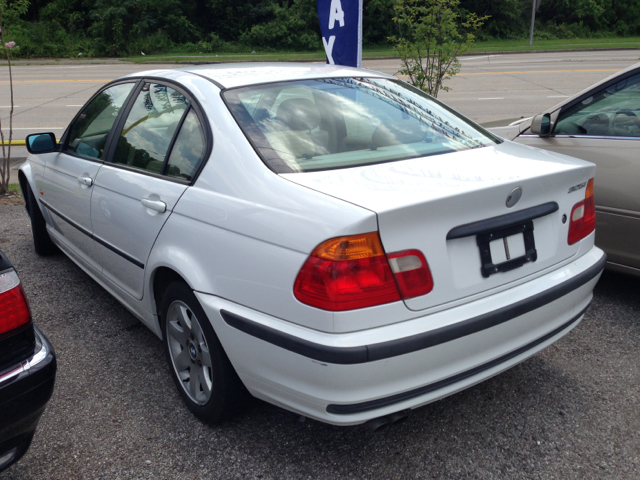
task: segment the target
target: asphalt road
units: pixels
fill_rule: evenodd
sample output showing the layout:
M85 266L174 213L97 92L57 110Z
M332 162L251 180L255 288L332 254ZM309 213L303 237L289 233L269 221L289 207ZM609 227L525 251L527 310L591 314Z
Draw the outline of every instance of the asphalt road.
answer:
M45 413L29 453L21 462L0 476L1 480L56 479L225 479L446 478L640 479L640 279L606 272L596 288L593 304L579 326L556 344L522 364L475 387L415 411L405 422L374 433L363 427L336 427L309 420L256 400L223 426L207 427L194 418L183 405L172 383L160 341L64 255L40 259L33 251L29 222L23 206L0 206L0 247L19 270L36 322L57 349L59 369L55 393ZM556 94L571 94L634 62L636 54L610 52L589 54L515 55L464 60L463 74L451 82L454 91L441 95L453 107L457 101L478 122L514 116L512 109L536 107L524 115L536 114ZM16 117L16 124L29 128L64 126L79 107L61 107L83 103L103 82L140 67L97 65L93 68L18 67L14 77L36 82L22 84L17 103L25 110ZM395 69L394 64L386 61L370 65L378 70ZM484 102L485 97L505 97L505 101ZM580 65L568 65L564 55Z
M478 123L494 122L532 116L608 76L624 68L640 61L640 50L579 52L466 56L461 58L461 72L445 83L451 90L440 92L439 99ZM106 82L127 74L154 69L179 68L176 64L157 65L140 65L121 62L80 64L68 61L63 64L28 65L23 62L13 67L14 95L13 139L24 139L29 133L52 132L60 137L81 106ZM0 119L6 136L8 131L10 96L8 69L0 67ZM401 66L399 60L363 60L363 67L391 74L397 74ZM13 147L12 158L23 158L27 155L25 147Z
M446 83L452 91L441 93L438 98L477 122L484 122L533 115L621 69L640 61L640 50L634 51L580 52L534 54L485 55L461 58L462 71ZM80 107L105 83L126 74L152 69L174 68L178 65L138 65L119 62L110 64L18 65L13 68L15 108L13 126L16 138L22 138L30 133L51 131L60 136ZM0 68L0 117L6 133L10 95L7 68ZM400 67L399 60L364 60L363 67L396 75Z
M452 88L449 92L444 91L437 95L439 99L476 122L483 123L509 118L513 119L532 116L624 68L640 61L640 50L628 51L574 52L469 56L461 57L461 72L443 85ZM365 61L365 67L396 75L399 67L397 60Z

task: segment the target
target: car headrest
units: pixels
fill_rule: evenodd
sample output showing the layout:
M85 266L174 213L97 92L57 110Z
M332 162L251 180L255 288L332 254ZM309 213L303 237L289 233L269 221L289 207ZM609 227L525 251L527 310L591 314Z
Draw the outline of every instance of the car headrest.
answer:
M380 147L421 142L425 135L425 129L419 122L406 120L386 125L379 125L374 131L372 135L372 141L373 145Z
M610 122L609 118L606 114L602 113L595 113L595 114L588 116L581 126L585 131L586 134L591 135L606 135L610 134Z
M281 121L291 129L294 130L308 131L318 127L320 124L320 115L317 108L313 102L307 99L301 98L293 98L282 101L277 110L276 118Z

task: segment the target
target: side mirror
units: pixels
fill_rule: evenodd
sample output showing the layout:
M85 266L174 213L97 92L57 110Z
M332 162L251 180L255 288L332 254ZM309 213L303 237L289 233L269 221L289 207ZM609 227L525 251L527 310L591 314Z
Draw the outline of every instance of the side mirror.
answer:
M41 133L28 135L26 138L26 147L29 153L34 154L46 153L50 152L55 151L56 147L56 139L55 134L50 132L48 133Z
M552 128L550 114L539 114L533 118L531 123L530 130L533 134L536 134L542 137L550 136Z

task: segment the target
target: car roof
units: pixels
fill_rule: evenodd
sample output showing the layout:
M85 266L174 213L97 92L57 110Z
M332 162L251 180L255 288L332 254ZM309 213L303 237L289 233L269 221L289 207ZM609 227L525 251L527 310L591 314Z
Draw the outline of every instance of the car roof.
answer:
M368 69L313 63L267 62L248 62L242 63L199 65L192 65L170 70L155 70L144 72L139 72L126 76L161 76L174 77L177 72L186 72L206 78L222 88L230 88L276 82L322 78L357 77L376 77L395 78L390 75Z

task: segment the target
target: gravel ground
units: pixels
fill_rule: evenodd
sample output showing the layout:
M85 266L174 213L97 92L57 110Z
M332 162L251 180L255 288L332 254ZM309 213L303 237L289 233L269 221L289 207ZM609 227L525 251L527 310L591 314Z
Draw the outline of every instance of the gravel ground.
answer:
M406 421L374 433L363 427L336 427L309 420L257 400L250 402L244 411L222 426L209 427L196 420L183 405L170 378L160 341L64 255L39 259L33 251L28 218L22 206L0 205L0 246L18 269L38 325L56 347L59 367L55 392L42 418L32 447L22 461L0 476L2 480L33 479L228 479L443 478L640 479L640 279L606 273L596 288L595 299L583 322L561 341L521 365L468 390L414 411Z

